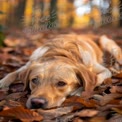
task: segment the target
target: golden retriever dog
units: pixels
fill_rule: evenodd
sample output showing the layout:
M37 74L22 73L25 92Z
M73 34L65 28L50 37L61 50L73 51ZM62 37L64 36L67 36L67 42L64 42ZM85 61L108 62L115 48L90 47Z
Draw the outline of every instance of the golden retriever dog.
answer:
M22 81L24 84L24 89L28 87L28 85L31 91L31 94L28 99L26 105L29 108L41 108L45 109L60 106L67 96L77 94L77 90L81 87L83 91L87 93L91 93L94 89L97 85L98 86L103 83L104 80L111 77L112 76L111 72L107 68L102 65L103 61L103 52L98 46L91 38L86 35L67 34L64 34L57 36L49 42L40 47L34 51L28 62L22 67L16 71L9 74L4 78L0 81L0 87L2 88L7 87L12 83L18 79ZM103 49L108 51L115 57L119 64L122 64L122 52L120 47L112 40L107 37L108 36L102 35L99 40L99 43L102 48ZM111 50L116 50L117 51L113 51Z

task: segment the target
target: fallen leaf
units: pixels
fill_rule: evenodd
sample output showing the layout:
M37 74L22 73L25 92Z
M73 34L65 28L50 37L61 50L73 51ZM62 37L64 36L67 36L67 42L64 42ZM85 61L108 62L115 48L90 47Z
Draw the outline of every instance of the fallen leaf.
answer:
M100 112L98 110L90 109L85 109L79 112L75 113L75 116L84 117L92 117L98 114Z
M114 105L110 104L107 104L107 105L100 107L99 106L99 110L104 111L111 110L109 109L116 108L122 108L122 105L116 105L112 104Z
M72 106L68 106L66 107L61 107L53 109L46 110L38 109L37 112L42 115L43 115L44 118L50 120L58 117L72 112L73 111L73 107Z
M24 87L23 83L18 83L14 84L11 84L9 87L9 92L13 92L11 93L16 92L22 92L23 90L23 85Z
M112 83L112 79L110 78L108 78L104 80L104 83L108 85L111 85Z
M122 115L122 108L113 108L111 109L118 113Z
M122 72L120 72L120 73L114 76L114 78L122 78Z
M70 105L78 103L86 107L91 108L96 107L98 104L96 101L91 99L92 100L87 100L83 98L77 96L73 96L69 98L64 101L63 105Z
M12 47L19 46L22 45L20 46L25 46L27 44L27 40L26 39L21 37L17 37L16 35L14 36L10 35L6 37L4 41L4 44L7 46ZM22 42L24 43L21 43Z
M107 121L108 122L121 122L122 120L122 115L117 115L119 114L115 115L112 117L110 117L112 118Z
M36 121L40 121L44 118L42 116L35 112L28 109L26 109L21 106L20 107L16 107L11 109L5 110L1 112L0 111L0 116L2 117L6 117L10 118L8 117L15 119L21 119L19 120L26 122L24 121L29 122Z
M6 100L17 100L21 97L26 95L26 92L16 92L18 93L13 93L8 95L7 97L6 95Z
M106 122L105 117L103 117L97 116L99 117L94 117L89 120L89 122L105 122L105 120Z
M7 105L7 107L12 108L16 107L21 106L21 103L17 101L11 100L7 100L5 108Z
M103 105L101 106L105 105L110 102L110 101L115 99L118 98L122 97L122 94L112 93L114 94L107 94L103 96L100 102L100 105Z
M4 100L0 101L0 107L5 105L6 101L7 100Z
M83 120L78 117L76 118L74 118L73 122L85 122Z
M112 93L122 93L122 86L112 86L110 90Z
M4 99L6 95L6 92L2 90L0 90L0 101Z
M114 99L108 102L110 103L107 104L112 104L116 105L117 103L117 105L121 104L121 100L119 99Z
M98 114L99 111L97 110L93 110L95 109L91 110L93 109L85 109L78 112L74 112L73 114L73 112L62 116L56 117L60 120L59 121L69 122L70 121L74 121L72 120L76 117L86 118L84 117L92 117Z

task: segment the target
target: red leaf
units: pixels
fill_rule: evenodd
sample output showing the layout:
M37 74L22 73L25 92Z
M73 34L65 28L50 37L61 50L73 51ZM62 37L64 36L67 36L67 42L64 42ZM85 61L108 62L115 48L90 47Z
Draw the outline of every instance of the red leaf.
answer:
M5 117L9 117L15 119L21 119L19 120L29 122L36 121L40 121L44 118L42 116L35 112L28 109L26 109L20 106L21 107L16 107L11 109L5 110L1 112L0 111L0 116Z

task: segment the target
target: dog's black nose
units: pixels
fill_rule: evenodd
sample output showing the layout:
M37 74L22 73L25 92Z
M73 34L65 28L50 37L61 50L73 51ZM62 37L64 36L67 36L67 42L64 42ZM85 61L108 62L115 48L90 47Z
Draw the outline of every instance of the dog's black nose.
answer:
M32 98L31 100L31 104L32 108L43 108L44 110L45 106L46 108L47 102L44 98Z

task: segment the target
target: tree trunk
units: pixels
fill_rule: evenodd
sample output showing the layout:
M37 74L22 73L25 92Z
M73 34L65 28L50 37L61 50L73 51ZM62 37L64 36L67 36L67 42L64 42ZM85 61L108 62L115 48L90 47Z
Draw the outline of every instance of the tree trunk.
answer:
M120 0L119 6L120 18L120 25L122 28L122 0Z
M15 9L15 16L16 18L15 23L16 25L20 25L22 20L24 16L24 12L25 8L26 0L21 0L18 4L16 8Z
M47 25L47 28L52 29L50 28L55 28L56 24L57 20L56 22L57 18L57 0L51 0L50 5L50 19Z

